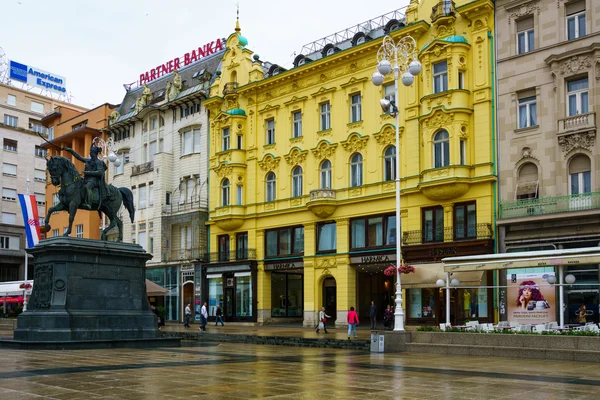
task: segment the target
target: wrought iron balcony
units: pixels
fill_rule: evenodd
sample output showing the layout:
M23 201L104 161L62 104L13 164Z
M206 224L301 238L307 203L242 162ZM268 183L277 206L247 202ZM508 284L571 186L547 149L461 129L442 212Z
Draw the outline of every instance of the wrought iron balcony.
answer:
M142 164L132 166L132 176L140 175L148 172L153 171L154 161L150 161Z
M455 5L454 1L450 0L440 0L436 5L432 7L431 20L433 23L440 18L445 17L454 16L455 12Z
M163 250L162 255L162 261L166 262L173 261L184 261L195 260L204 261L204 257L206 256L206 252L201 252L201 248L192 248L188 249L179 249L168 251Z
M168 214L173 214L183 212L194 211L203 208L208 208L208 203L207 199L202 199L200 200L193 200L195 201L187 200L182 203L174 202L168 205L163 205L163 213Z
M501 201L499 209L499 219L526 217L551 214L574 211L581 211L595 209L600 209L600 192L591 192L583 194L540 198L534 199L526 199L514 201Z
M594 130L596 129L595 118L595 112L580 114L561 119L558 122L558 136L571 133L573 133Z
M205 258L211 262L209 263L228 262L233 261L256 260L256 249L239 249L234 251L224 252L220 252L207 254Z
M237 82L229 82L224 84L223 95L235 94L237 91L238 86Z
M402 232L402 245L418 245L430 243L455 242L462 241L468 241L484 239L491 239L493 236L492 224L486 223L467 225L466 229L463 227L448 227L432 230L415 230Z

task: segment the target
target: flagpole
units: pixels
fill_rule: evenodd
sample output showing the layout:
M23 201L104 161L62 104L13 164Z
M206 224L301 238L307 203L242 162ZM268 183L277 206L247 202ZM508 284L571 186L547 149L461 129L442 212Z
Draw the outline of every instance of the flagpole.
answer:
M28 276L28 254L26 250L27 246L26 244L25 249L25 253L24 274L24 283L26 284L28 280L27 278ZM23 311L27 311L28 300L27 299L27 289L25 289L23 299L24 297L23 306ZM26 193L28 197L29 195L29 185L30 183L29 174L27 174L26 185ZM27 243L27 240L25 240L25 243Z

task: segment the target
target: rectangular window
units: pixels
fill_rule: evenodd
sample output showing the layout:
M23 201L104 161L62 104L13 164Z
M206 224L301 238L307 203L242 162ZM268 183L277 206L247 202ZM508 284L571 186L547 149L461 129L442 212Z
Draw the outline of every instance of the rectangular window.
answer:
M230 257L230 246L229 235L220 235L217 237L218 243L218 255L219 261L229 261Z
M38 206L45 206L45 194L43 193L35 193L36 202Z
M297 111L293 113L293 138L297 138L302 136L302 113L301 111Z
M35 156L38 157L42 158L46 158L47 154L47 149L44 149L39 146L35 146Z
M128 153L123 153L121 157L121 164L120 162L119 166L115 166L115 171L114 173L115 175L122 174L124 173L125 161L129 157Z
M147 194L145 185L140 185L139 188L139 208L141 209L146 208L146 194Z
M153 253L153 232L151 229L148 233L148 251L149 253Z
M302 255L304 251L304 227L287 227L278 229L266 231L265 236L266 239L265 246L266 257L278 257L294 255Z
M243 149L243 136L241 135L237 135L237 149Z
M448 89L447 76L447 61L437 63L433 64L433 79L434 93L438 93L446 91Z
M331 103L327 102L326 103L322 103L320 106L320 130L322 131L326 130L331 129L330 108L330 104Z
M242 233L237 233L236 236L236 259L239 260L247 260L248 258L248 235L247 231Z
M5 163L3 163L3 175L5 176L16 177L17 175L17 165Z
M317 225L317 252L325 252L330 253L336 251L336 222L328 222L326 223L321 223Z
M267 145L274 144L275 142L275 130L274 119L268 119L270 120L266 120L266 143Z
M458 89L465 89L465 84L464 80L465 74L463 71L459 71L458 74Z
M79 238L83 238L84 236L83 224L78 224L80 225L76 225L76 237Z
M465 165L467 164L466 159L466 140L461 139L460 142L460 165Z
M361 94L359 93L360 94L355 94L351 96L351 100L350 121L351 123L361 121L362 119L361 98Z
M444 214L443 207L437 206L438 207L424 208L422 211L422 242L444 242Z
M152 162L153 162L155 158L155 154L157 153L157 140L150 142L149 149L149 161Z
M46 134L47 129L40 123L39 122L35 122L30 120L30 129L34 132L42 134Z
M186 184L186 201L189 202L193 202L195 199L195 180L193 179L187 179Z
M455 204L454 207L454 240L471 239L475 239L477 235L476 202L471 203Z
M6 139L6 137L3 141L3 149L7 151L16 152L17 152L18 144L18 142L14 140Z
M194 153L200 153L200 129L192 129L182 134L182 155L186 155Z
M526 128L538 125L537 124L537 103L535 94L532 96L528 96L525 94L519 96L518 103L518 128Z
M53 201L53 206L56 206L60 202L58 193L54 193L52 197ZM135 197L134 195L134 199L135 201Z
M138 243L145 251L147 248L147 236L146 231L140 231L138 234Z
M14 213L2 212L2 220L1 222L5 224L16 224L16 214Z
M46 172L45 170L35 169L34 172L34 180L40 182L46 182Z
M44 113L44 105L45 104L33 101L31 103L31 111L34 112L42 114Z
M534 20L532 15L530 17L517 21L517 53L520 54L526 53L534 50Z
M54 127L50 127L48 130L48 138L49 140L53 140L54 138Z
M59 235L59 231L58 229L54 229L53 231L52 229L52 237L58 237Z
M143 145L142 158L142 163L145 163L147 159L148 149L148 145L146 144Z
M2 191L2 199L4 200L8 200L15 201L17 197L17 193L15 189L5 188L3 188Z
M566 5L566 13L567 17L566 19L567 39L570 40L576 39L582 37L586 35L586 30L585 1L583 0L572 2Z
M388 215L384 216L380 216L355 219L351 221L351 249L371 248L375 248L395 244L395 233L396 229L395 222L395 215Z
M149 207L152 207L153 205L153 199L154 195L153 190L153 183L150 183L148 187L148 201Z
M151 130L154 130L158 128L158 120L157 118L153 118L151 121Z
M6 114L4 116L4 124L9 126L16 127L18 126L18 119L17 117Z
M242 205L243 203L243 187L239 185L235 188L237 188L237 205Z
M138 201L137 193L137 189L136 187L132 187L132 195L135 208L136 207L138 207L138 206L137 199Z
M591 192L591 175L590 171L584 171L576 173L572 173L569 175L570 183L570 194L575 195L589 193Z
M12 106L16 106L16 96L14 95L8 94L7 103L8 105Z
M230 148L230 128L227 127L222 129L222 151L228 151Z
M271 272L271 302L272 308L271 313L272 317L301 317L303 314L303 275L298 274Z
M572 116L589 112L588 97L588 79L586 76L585 78L574 80L567 82L567 98L568 116Z
M391 102L394 102L395 104L395 85L393 84L389 84L384 86L384 98Z

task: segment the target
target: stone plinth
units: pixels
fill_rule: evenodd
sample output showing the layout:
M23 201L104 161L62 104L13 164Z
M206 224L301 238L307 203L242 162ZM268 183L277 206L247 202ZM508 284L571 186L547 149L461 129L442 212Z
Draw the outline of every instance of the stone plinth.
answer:
M28 250L34 257L34 284L27 311L20 315L14 335L14 341L31 341L46 342L144 340L157 338L156 316L152 313L146 294L145 279L145 264L151 257L140 245L63 237L42 240L35 248Z

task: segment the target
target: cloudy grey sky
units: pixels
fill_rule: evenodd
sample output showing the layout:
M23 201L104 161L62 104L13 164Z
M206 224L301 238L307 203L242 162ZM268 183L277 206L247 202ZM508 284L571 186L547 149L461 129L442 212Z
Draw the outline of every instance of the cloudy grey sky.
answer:
M105 102L119 104L125 93L122 84L137 81L139 74L221 37L228 37L235 27L236 0L204 1L130 0L0 0L0 44L9 59L39 68L65 77L74 104L92 108ZM273 62L283 66L290 66L294 52L300 53L303 45L389 12L406 6L410 0L387 2L324 0L276 1L270 0L239 0L242 33L249 41L248 48L259 54L262 60Z

